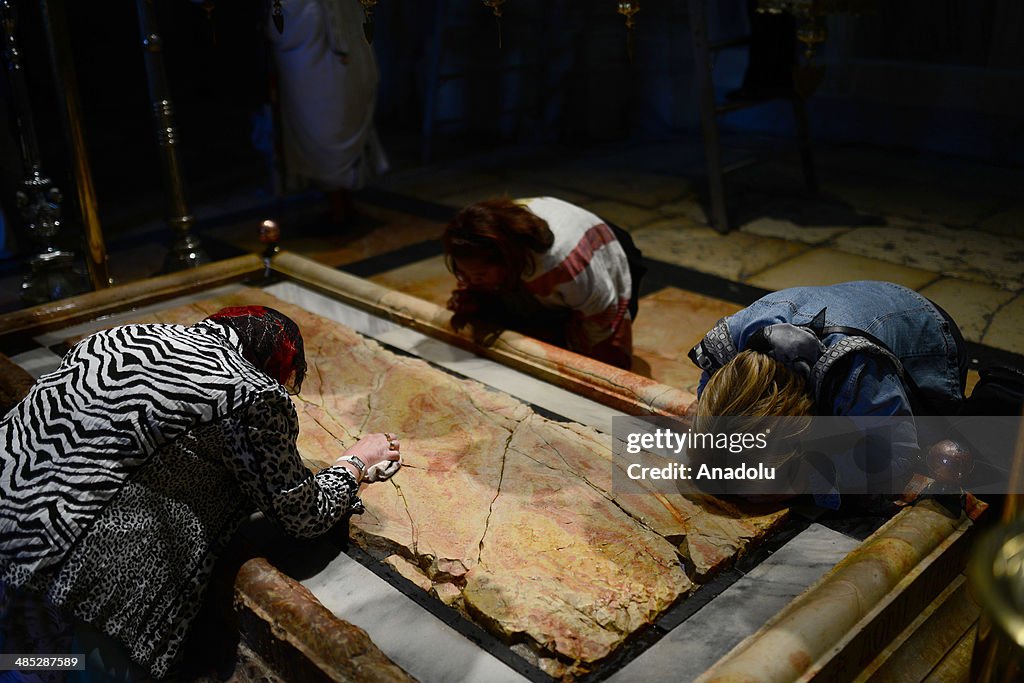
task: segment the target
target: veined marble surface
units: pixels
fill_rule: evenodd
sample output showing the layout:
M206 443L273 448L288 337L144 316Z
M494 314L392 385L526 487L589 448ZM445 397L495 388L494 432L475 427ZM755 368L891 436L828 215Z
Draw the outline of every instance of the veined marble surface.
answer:
M62 358L48 348L41 347L10 356L10 360L18 365L36 379L58 367Z
M683 682L695 679L745 638L753 633L787 604L814 583L858 545L858 541L819 524L813 524L806 529L670 632L645 652L607 680L616 683L669 680Z
M804 591L860 544L857 540L818 524L812 524L647 650L606 679L611 683L630 683L634 681L692 681ZM384 652L407 671L424 682L459 681L484 683L528 680L347 555L340 554L317 573L301 582L327 607L338 616L364 629Z
M621 414L605 406L461 349L454 347L393 322L375 316L290 282L283 282L268 287L264 290L277 297L346 326L378 341L421 358L429 362L480 382L534 405L611 435L611 417Z
M499 683L529 681L525 677L470 640L355 560L344 554L340 554L318 573L302 582L320 602L337 616L364 629L381 650L406 671L424 683L448 681Z

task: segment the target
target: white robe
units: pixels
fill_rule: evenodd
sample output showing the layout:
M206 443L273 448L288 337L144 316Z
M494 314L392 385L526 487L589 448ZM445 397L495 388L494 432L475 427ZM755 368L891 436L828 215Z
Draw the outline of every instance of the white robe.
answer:
M267 30L274 54L279 77L281 121L286 189L295 190L311 185L323 190L358 189L364 186L368 178L387 171L388 162L378 140L374 125L374 116L379 76L373 49L365 40L363 29L364 13L358 0L283 0L284 30L280 35L269 19Z

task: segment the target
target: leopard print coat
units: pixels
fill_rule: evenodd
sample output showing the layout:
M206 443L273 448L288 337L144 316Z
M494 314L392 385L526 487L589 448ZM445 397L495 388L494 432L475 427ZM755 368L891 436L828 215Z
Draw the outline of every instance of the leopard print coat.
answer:
M149 669L156 678L165 676L179 657L182 643L200 607L215 561L238 527L257 508L294 536L308 538L323 534L348 513L362 511L356 479L344 468L327 468L314 475L305 468L296 449L299 422L291 399L277 382L250 382L244 393L240 377L236 394L245 399L209 421L199 419L148 455L89 520L75 519L80 531L57 562L40 563L29 572L8 571L8 576L23 578L22 587L42 595L47 602L78 617L121 642L135 661ZM186 371L158 401L187 401L189 376ZM63 495L83 497L84 479L66 483ZM232 349L225 354L237 353L237 339L219 340ZM123 395L122 411L126 411L132 397ZM144 328L136 332L132 340L147 336ZM9 554L5 559L13 566L17 561ZM239 354L231 362L247 362ZM204 332L225 330L217 325ZM103 459L93 454L94 463Z

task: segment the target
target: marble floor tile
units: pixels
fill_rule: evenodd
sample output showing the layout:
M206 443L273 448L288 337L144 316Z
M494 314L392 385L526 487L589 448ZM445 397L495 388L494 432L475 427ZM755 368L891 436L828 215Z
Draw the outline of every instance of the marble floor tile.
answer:
M980 379L980 375L978 371L969 368L967 376L964 393L965 396L970 396L975 386Z
M803 192L806 188L802 167L797 159L792 163L762 155L748 156L734 165L734 170L726 174L726 191L743 192L752 189L773 194L791 195Z
M1018 295L994 314L987 330L982 338L982 342L994 347L1019 353L1024 353L1024 295Z
M823 226L803 225L795 223L791 220L763 217L751 221L740 227L743 232L808 244L821 244L853 229L849 226Z
M634 371L649 377L661 383L695 393L701 372L687 357L688 352L719 319L740 309L739 305L675 288L666 288L641 298L638 318L633 329L634 355Z
M1014 206L999 211L978 223L978 229L989 233L1011 237L1020 237L1024 232L1024 206Z
M688 362L687 353L719 319L741 309L737 304L671 287L667 287L640 299L638 317L633 329L634 347L668 359L683 359Z
M303 252L305 245L300 243L294 247L297 251L328 265L336 267L356 262L424 241L435 237L439 239L443 228L441 225L424 219L412 219L402 223L388 225L386 229L376 230L366 235L343 238L343 242L321 252Z
M687 357L670 359L646 349L634 348L632 371L637 374L653 379L658 382L687 392L696 396L701 372Z
M340 232L330 221L326 198L311 195L306 202L298 202L286 212L268 207L264 216L276 220L281 231L281 247L287 249L292 249L292 242L302 236L315 234L324 235ZM221 241L250 253L261 252L264 247L259 241L259 228L262 218L253 216L251 211L244 219L230 219L207 230L210 235Z
M405 194L428 201L439 202L441 198L454 195L484 186L493 186L502 181L498 173L481 171L455 169L447 172L435 172L426 177L418 174L405 183L398 183L392 188Z
M630 232L653 222L661 217L658 212L650 209L638 207L613 200L602 199L596 201L592 201L581 204L582 207L592 212L605 220L610 221L625 230Z
M657 207L657 211L663 216L667 218L671 218L682 217L696 224L703 225L709 225L708 210L700 201L696 196L692 195L676 201L664 203Z
M897 221L892 225L881 227L861 227L835 239L836 248L850 253L917 268L953 277L991 284L1015 291L1024 287L1024 237L1010 237L975 231L966 233L936 224Z
M602 197L652 209L664 203L677 200L691 193L691 189L685 179L675 176L639 172L621 169L606 169L590 167L583 165L567 165L545 169L524 175L524 179L554 188L567 188L595 197Z
M502 179L492 183L485 184L467 191L445 196L437 200L441 203L458 208L483 200L503 197L516 198L521 198L543 196L553 196L575 204L583 204L592 200L592 196L571 189L561 188L555 188L527 181L507 179Z
M279 221L282 234L280 245L286 250L303 255L333 267L349 264L429 239L440 238L444 227L441 223L358 202L356 209L360 217L353 226L335 226L322 211ZM247 221L218 228L215 234L218 239L251 253L258 253L264 250L258 239L257 221Z
M806 246L773 238L737 232L723 235L708 227L695 225L682 218L662 220L634 232L633 237L636 244L645 254L663 261L691 268L737 281L743 281L773 265L784 261L806 250Z
M988 285L951 278L944 278L928 285L919 291L945 309L957 323L967 341L980 342L993 315L998 309L1015 296L1007 290Z
M438 256L426 259L376 275L369 279L379 284L426 300L444 307L457 283L455 277L447 270L442 254Z
M828 191L848 202L861 212L877 215L904 217L923 222L937 223L945 225L971 226L988 217L1000 206L1001 200L987 195L981 196L967 194L946 188L940 188L914 181L895 181L885 182L885 178L879 178L874 182L865 182L861 176L856 183L830 183L827 187Z
M763 271L745 281L749 284L773 290L796 286L830 285L849 281L867 279L892 281L917 290L937 278L936 274L923 270L894 264L827 248L819 248L801 254L790 260Z
M609 683L630 683L634 681L692 681L746 637L753 633L771 617L815 582L859 544L856 540L818 524L813 524L666 635L640 656L608 679Z
M853 184L862 183L865 175L862 169L870 169L873 178L911 182L931 189L937 196L951 191L961 196L990 196L1006 198L1020 197L1020 188L1024 183L1024 171L1007 167L989 166L968 161L924 155L909 155L904 151L889 151L875 147L853 146L832 146L815 149L816 160L823 171L823 176L834 177L839 181Z

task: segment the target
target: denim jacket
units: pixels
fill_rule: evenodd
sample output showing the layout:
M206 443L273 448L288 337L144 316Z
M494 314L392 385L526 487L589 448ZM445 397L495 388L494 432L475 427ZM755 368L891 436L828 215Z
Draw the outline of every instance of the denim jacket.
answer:
M754 333L769 325L777 323L807 324L824 308L826 326L843 326L862 330L883 343L902 365L903 379L894 363L885 356L871 353L854 353L835 368L816 399L818 414L842 416L906 416L911 419L902 424L894 449L894 473L907 474L918 458L917 437L912 418L913 414L947 413L963 400L957 345L949 323L936 307L922 295L897 284L877 281L857 281L824 287L797 287L771 293L744 309L723 319L735 349L740 352ZM848 335L830 333L822 340L826 348L832 347ZM698 387L699 398L710 375L705 369Z

